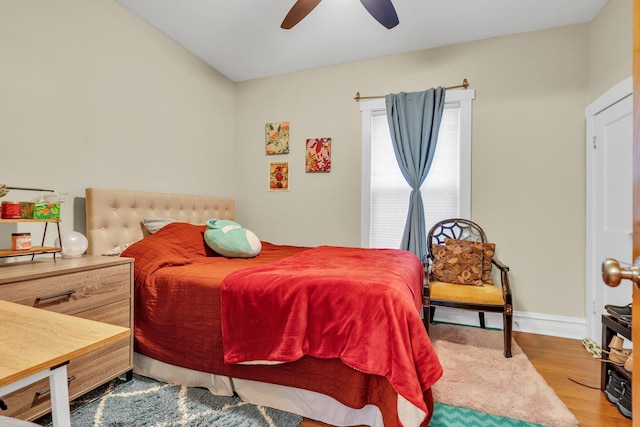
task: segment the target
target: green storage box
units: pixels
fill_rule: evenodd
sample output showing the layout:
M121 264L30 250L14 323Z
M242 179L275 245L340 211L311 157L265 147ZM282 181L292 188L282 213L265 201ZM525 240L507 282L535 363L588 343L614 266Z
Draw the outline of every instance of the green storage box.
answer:
M35 219L60 219L60 203L34 203L33 218Z

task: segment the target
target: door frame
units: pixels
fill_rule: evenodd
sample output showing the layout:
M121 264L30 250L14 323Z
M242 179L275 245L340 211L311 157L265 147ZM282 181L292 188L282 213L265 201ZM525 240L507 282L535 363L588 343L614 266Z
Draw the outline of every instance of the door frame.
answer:
M631 76L612 87L585 108L586 128L586 255L586 270L585 274L586 280L586 288L585 309L587 336L597 342L601 341L601 322L596 305L596 293L599 287L604 285L601 277L600 266L603 261L596 259L595 224L595 213L596 207L592 197L595 186L594 173L596 161L593 148L595 133L595 116L612 105L633 94L633 80Z

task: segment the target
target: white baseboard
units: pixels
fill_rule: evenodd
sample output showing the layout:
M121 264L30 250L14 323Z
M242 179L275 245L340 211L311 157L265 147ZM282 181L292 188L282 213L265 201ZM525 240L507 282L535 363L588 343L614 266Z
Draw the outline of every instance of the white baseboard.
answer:
M587 326L586 319L574 317L550 315L546 314L525 312L514 312L513 319L513 330L544 335L554 336L581 340L587 336ZM477 312L443 308L438 307L435 312L434 321L479 326L479 321ZM502 315L495 313L485 313L486 327L491 328L503 329Z

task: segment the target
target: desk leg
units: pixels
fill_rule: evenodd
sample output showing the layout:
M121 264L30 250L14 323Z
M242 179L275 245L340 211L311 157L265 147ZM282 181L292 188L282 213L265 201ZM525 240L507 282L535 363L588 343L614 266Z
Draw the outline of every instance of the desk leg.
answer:
M49 378L51 393L50 393L52 409L52 418L54 427L71 427L70 420L69 398L67 376L67 364L52 369Z

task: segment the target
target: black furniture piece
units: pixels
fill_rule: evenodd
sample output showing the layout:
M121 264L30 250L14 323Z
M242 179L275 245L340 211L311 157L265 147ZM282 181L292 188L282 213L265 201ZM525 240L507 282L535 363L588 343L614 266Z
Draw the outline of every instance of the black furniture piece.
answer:
M606 346L610 342L614 335L618 334L630 341L632 340L632 334L630 325L619 322L612 316L606 315L602 315L602 347ZM611 363L601 363L601 383L600 388L604 391L609 378L609 372L612 368L615 370L628 380L631 382L632 374L621 366ZM602 359L608 360L608 354L604 352L602 354Z
M512 356L512 324L513 318L512 296L508 272L509 268L494 257L487 264L489 271L493 271L494 266L499 272L500 280L495 284L489 284L484 280L482 286L450 283L435 280L428 267L427 269L423 298L423 315L426 329L429 330L429 324L433 322L436 307L443 307L474 311L478 311L481 328L485 328L485 312L501 313L503 318L504 344L504 356L508 358ZM460 218L454 218L438 222L429 231L427 237L427 245L429 256L429 264L433 266L434 258L434 245L441 245L445 243L445 239L453 239L458 241L477 242L488 245L486 234L479 225L469 220Z

